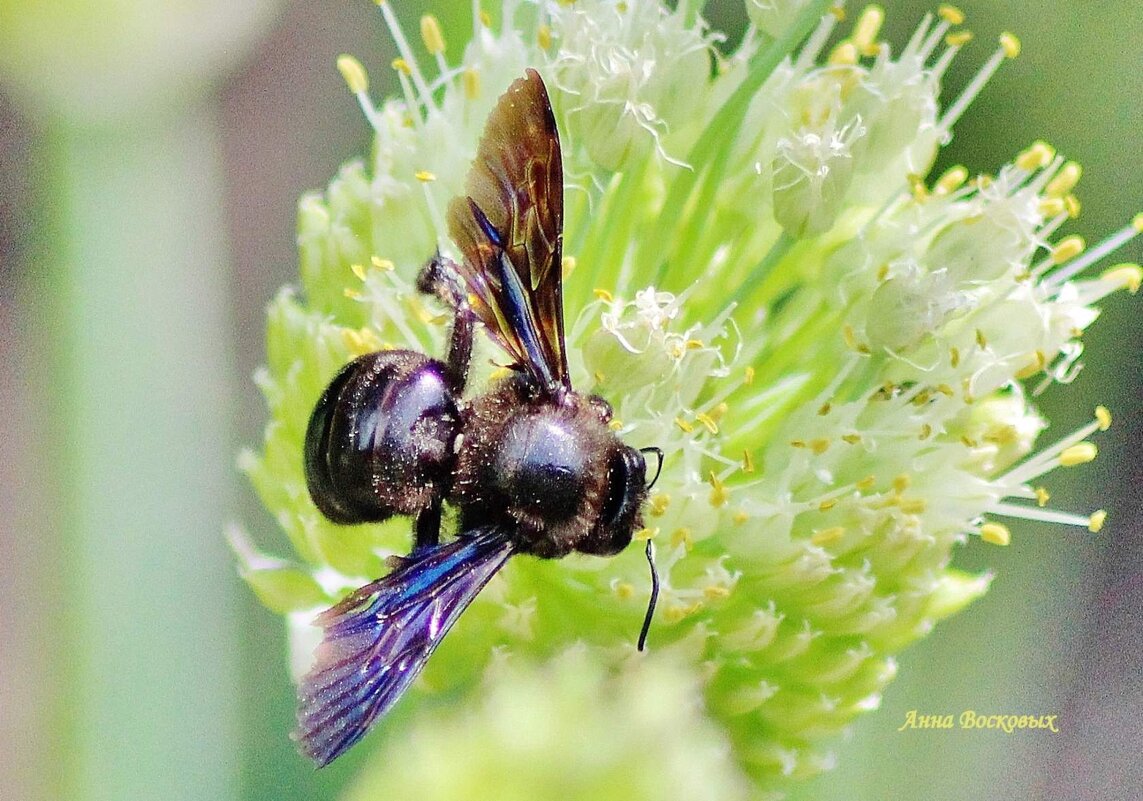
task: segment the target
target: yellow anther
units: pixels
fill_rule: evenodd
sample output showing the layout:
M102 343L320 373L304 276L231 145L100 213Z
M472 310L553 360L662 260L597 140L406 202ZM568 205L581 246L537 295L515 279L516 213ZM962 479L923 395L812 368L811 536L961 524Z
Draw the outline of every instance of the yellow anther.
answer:
M471 67L465 69L462 75L462 84L465 97L469 100L474 100L480 97L481 89L480 74L475 68Z
M492 28L492 19L490 14L485 10L481 9L479 13L479 18L482 26L486 28Z
M744 377L743 382L745 386L750 386L753 382L755 375L755 367L747 366L744 371Z
M352 329L343 329L341 333L344 342L352 354L362 354L367 352L364 348L364 344L359 333Z
M382 349L382 344L374 331L368 328L361 328L353 333L352 341L356 347L354 349L358 354L371 353Z
M623 423L619 418L614 418L608 423L608 427L610 430L618 432L623 429Z
M876 5L869 5L864 8L854 27L852 38L854 44L861 53L867 55L875 54L877 46L876 40L879 33L885 17L884 9Z
M817 412L818 416L827 416L830 412L832 408L831 404L828 402L824 402L819 408Z
M988 345L987 339L984 333L981 329L975 329L975 341L977 345L980 349L985 349Z
M911 486L912 480L909 474L902 473L895 477L892 482L892 486L895 492L899 494L903 493Z
M691 339L686 340L685 345L686 350L696 350L701 349L705 347L705 344L701 339Z
M601 371L594 371L593 377L597 385L604 383L605 379L605 374Z
M1143 233L1143 212L1137 214L1132 218L1131 226L1137 233Z
M952 345L949 350L949 356L950 366L954 368L958 367L960 362L960 352L958 348Z
M1059 171L1045 187L1044 192L1047 196L1063 197L1069 194L1078 183L1082 175L1082 167L1078 162L1070 161L1063 165Z
M974 394L972 391L972 383L971 378L966 376L962 381L962 398L965 403L971 405L975 403L976 399Z
M837 66L851 66L856 64L859 58L858 50L852 41L841 41L830 53L827 60L830 65Z
M633 539L640 541L645 541L653 539L659 534L660 530L658 527L644 527L638 531L633 535Z
M986 523L981 526L980 535L983 541L996 545L1005 546L1010 545L1011 537L1009 529L1004 525L997 523Z
M855 483L855 487L859 490L864 491L872 488L876 483L876 477L872 475L869 475Z
M1046 356L1042 351L1038 350L1034 352L1031 362L1022 368L1016 371L1015 377L1019 379L1024 379L1035 375L1042 371L1046 365Z
M952 32L947 34L944 40L947 46L957 48L962 47L972 40L974 35L971 31L965 30Z
M1020 54L1021 48L1020 39L1010 32L1003 32L999 38L1000 45L1003 50L1006 57L1010 59L1014 59Z
M1078 198L1073 194L1069 194L1064 197L1064 202L1069 218L1074 219L1080 215L1082 209L1082 205Z
M807 444L804 440L796 439L789 442L790 446L797 448L806 448Z
M1050 197L1042 199L1039 205L1039 210L1042 216L1049 218L1055 217L1068 212L1067 206L1063 198Z
M835 526L819 530L815 530L810 539L811 543L818 546L822 546L836 542L844 536L845 532L845 528L840 526Z
M847 324L843 327L843 340L846 346L851 350L855 350L857 346L856 336L851 325Z
M391 63L391 67L395 70L405 75L411 75L412 71L408 63L403 58L397 57Z
M947 170L937 181L935 185L935 193L944 195L954 192L964 184L968 177L968 169L961 165L956 165Z
M541 49L546 51L552 46L552 36L550 26L543 24L539 26L537 33L537 41Z
M495 381L505 379L515 375L515 371L506 366L499 366L490 373L489 379Z
M1089 517L1088 528L1090 532L1097 533L1102 529L1107 517L1107 512L1104 510L1098 510Z
M415 178L422 183L434 182L436 180L436 176L432 172L421 170L414 173Z
M366 71L360 62L353 56L346 54L338 55L336 65L350 91L355 94L366 92L368 88L368 79Z
M976 186L980 189L986 189L990 187L995 180L993 176L987 173L981 173L974 179ZM983 217L978 216L975 218L966 218L964 222L975 222Z
M950 4L941 4L938 8L937 13L943 20L954 26L963 24L965 20L965 14L957 7Z
M913 398L912 403L913 405L918 407L926 405L931 400L931 392L928 390L922 390Z
M928 199L929 193L922 176L915 174L909 174L907 178L914 200L918 202L923 202Z
M370 260L372 266L377 269L386 272L390 272L395 270L395 265L392 261L375 256L372 256Z
M755 469L753 458L749 450L743 450L741 463L743 472L748 473L753 473Z
M946 383L942 383L935 387L936 391L948 397L953 397L955 393L954 389Z
M831 439L824 437L819 437L811 440L808 444L809 447L813 453L819 455L825 453L829 448L831 444Z
M712 434L718 434L719 428L715 420L710 415L700 412L695 415L696 420L700 423Z
M1046 488L1041 486L1034 489L1034 492L1036 499L1038 507L1045 507L1049 501L1051 497L1050 493Z
M857 444L861 442L861 435L854 433L849 434L845 434L840 437L844 442L848 444L853 445Z
M890 269L888 264L882 264L878 269L876 275L876 279L880 282L884 281L889 275Z
M1090 462L1096 458L1098 450L1095 444L1088 442L1082 442L1067 448L1060 454L1059 459L1060 464L1065 467L1071 467Z
M710 505L716 508L723 506L729 498L729 492L726 487L713 471L709 471L709 482L712 488L709 499Z
M740 509L732 516L732 522L737 525L740 525L748 521L750 518L749 514L745 511Z
M1051 251L1051 258L1053 263L1058 265L1064 263L1081 254L1087 246L1082 236L1074 235L1065 238L1056 244Z
M1110 427L1112 423L1112 416L1110 412L1105 406L1100 405L1095 408L1095 416L1100 431L1107 431Z
M609 303L613 301L613 295L608 290L601 288L597 288L593 290L593 295L599 300Z
M618 582L615 587L615 592L617 597L622 600L627 600L633 597L635 593L634 588L630 583L624 582Z
M910 499L902 499L899 504L899 508L906 514L923 514L927 508L927 501L922 498L912 498Z
M441 29L440 24L436 17L430 14L426 14L421 17L420 24L420 30L422 39L428 52L434 55L445 52L446 44Z
M838 502L836 499L827 499L820 502L818 506L818 510L822 512L828 511L836 506Z
M1056 154L1055 149L1049 144L1041 140L1035 142L1016 156L1014 162L1017 167L1029 172L1048 166Z
M846 12L844 6L840 5L834 5L829 8L829 13L835 17L838 22L844 22L846 18Z
M690 529L686 527L681 527L674 530L671 534L670 539L670 543L672 547L676 547L683 546L689 552L693 546L693 541Z
M351 266L351 272L360 280L364 281L366 277L365 271L361 264L356 263L352 263Z
M660 517L665 513L671 502L671 496L665 493L654 494L648 502L648 511L651 516L656 517Z
M1126 288L1132 294L1137 293L1143 283L1143 269L1138 264L1130 263L1123 263L1112 267L1101 274L1100 280Z
M721 422L729 408L728 404L724 402L720 402L710 410L709 415L715 422Z
M1000 424L998 423L991 426L983 436L984 441L1002 445L1010 444L1016 441L1018 437L1018 432L1016 428L1009 424Z
M719 600L727 598L730 594L730 589L724 586L715 584L716 585L709 585L703 589L703 595L709 600Z
M966 435L961 435L960 440L966 447L971 448L975 448L979 447L979 442L971 438Z
M679 417L676 417L673 422L681 430L685 433L692 433L694 430L694 425Z
M406 299L406 304L413 315L418 321L425 324L429 324L437 320L443 322L448 319L448 315L434 315L422 304L417 296L411 296Z
M565 279L573 273L577 265L577 259L573 256L564 256L561 261L561 274Z
M927 423L923 423L918 434L918 439L923 440L928 439L932 435L933 431L931 424Z
M343 296L351 300L361 300L363 296L361 292L351 288L345 288L343 291Z

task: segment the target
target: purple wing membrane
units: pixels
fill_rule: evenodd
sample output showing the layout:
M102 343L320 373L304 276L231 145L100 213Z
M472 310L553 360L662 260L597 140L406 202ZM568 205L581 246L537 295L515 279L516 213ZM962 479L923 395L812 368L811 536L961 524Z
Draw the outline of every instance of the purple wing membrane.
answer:
M298 724L293 736L301 751L321 768L355 744L398 699L420 673L427 660L456 620L516 549L503 529L491 527L465 533L455 540L407 558L391 574L360 588L316 619L325 634L316 654L314 665L298 687Z

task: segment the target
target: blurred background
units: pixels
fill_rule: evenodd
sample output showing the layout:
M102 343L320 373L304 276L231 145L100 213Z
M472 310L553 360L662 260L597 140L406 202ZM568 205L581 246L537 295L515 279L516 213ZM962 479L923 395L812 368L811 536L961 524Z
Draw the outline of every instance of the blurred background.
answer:
M294 207L301 192L323 187L341 162L369 151L367 126L333 66L338 52L358 55L375 78L374 97L387 93L393 50L375 7L364 0L195 2L67 0L54 4L0 0L0 795L6 799L333 800L368 757L368 745L317 774L292 749L293 692L287 677L282 622L259 606L239 580L222 535L228 521L239 520L271 543L276 531L233 466L238 448L259 443L266 413L250 377L263 358L263 309L278 287L295 280ZM1086 367L1072 386L1041 397L1053 440L1087 420L1098 402L1117 416L1095 464L1050 476L1054 506L1082 511L1106 507L1110 521L1099 536L1042 525L1019 525L1007 550L972 542L956 556L961 567L997 573L990 595L906 654L879 713L866 716L837 748L839 768L794 790L794 798L1143 798L1143 683L1139 682L1143 635L1143 410L1143 328L1139 300L1119 293L1088 336ZM1083 215L1064 229L1095 242L1143 208L1138 168L1143 149L1143 6L1101 0L971 0L960 3L976 33L946 79L945 98L955 96L1006 28L1021 35L1024 55L1005 65L961 122L935 171L954 163L989 172L1038 137L1084 164ZM896 731L911 708L922 714L1056 714L1062 732ZM394 6L410 32L425 9L438 14L456 44L469 24L470 0L408 0ZM886 40L900 45L933 2L887 1ZM739 0L711 0L707 15L735 39L746 23ZM1141 259L1137 241L1115 261Z

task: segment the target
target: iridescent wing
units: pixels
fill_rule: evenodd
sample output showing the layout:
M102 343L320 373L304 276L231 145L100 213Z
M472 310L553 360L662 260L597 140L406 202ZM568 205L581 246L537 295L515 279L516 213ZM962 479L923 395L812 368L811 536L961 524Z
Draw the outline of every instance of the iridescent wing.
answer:
M298 725L292 736L301 752L323 767L357 742L393 705L416 678L443 637L484 586L514 552L514 546L502 528L488 527L461 535L458 539L403 560L391 574L360 588L316 619L325 635L316 653L315 664L298 687Z
M563 172L559 137L546 89L537 71L528 69L525 77L515 81L500 99L488 119L466 185L466 196L454 198L447 211L449 232L464 258L458 268L465 282L474 312L492 336L543 388L554 395L561 387L570 388L565 350L562 293Z

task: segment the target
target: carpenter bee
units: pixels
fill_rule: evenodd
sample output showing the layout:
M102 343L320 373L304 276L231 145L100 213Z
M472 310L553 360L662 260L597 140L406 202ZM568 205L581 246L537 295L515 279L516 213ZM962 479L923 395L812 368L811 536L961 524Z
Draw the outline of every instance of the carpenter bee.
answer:
M312 667L299 686L298 726L293 736L302 752L322 767L356 743L411 684L445 634L488 581L516 553L555 559L573 552L612 556L627 546L641 523L641 507L650 489L644 452L663 457L659 448L632 449L609 428L612 409L601 397L580 395L571 387L565 346L561 272L563 184L561 146L546 87L531 68L500 97L486 124L463 196L453 199L447 210L448 233L463 257L459 265L436 254L418 276L418 290L438 297L454 314L445 361L409 350L388 350L360 356L340 371L318 401L305 435L304 466L309 491L318 509L332 521L345 524L380 521L395 515L414 516L414 549L389 574L357 590L316 619L325 632ZM477 321L512 360L511 374L471 401L464 398ZM460 535L442 545L440 532L443 503L455 507ZM642 650L658 587L652 562L653 594L638 645Z

